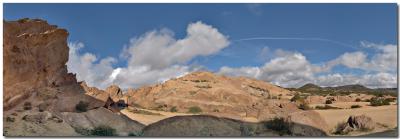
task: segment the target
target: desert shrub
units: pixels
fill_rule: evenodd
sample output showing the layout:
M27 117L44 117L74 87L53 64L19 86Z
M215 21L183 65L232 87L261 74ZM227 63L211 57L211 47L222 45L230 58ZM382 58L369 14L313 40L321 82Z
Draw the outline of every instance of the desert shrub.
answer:
M15 120L15 118L11 117L7 117L6 120L8 122L14 122Z
M326 100L325 104L332 104L332 101L328 99L329 100Z
M219 110L218 109L214 109L213 112L219 112Z
M79 102L75 107L76 111L79 112L86 112L89 105L87 102L79 101Z
M209 85L202 86L198 85L194 86L198 88L203 88L208 89L213 87Z
M396 100L396 98L386 98L385 101L391 102L395 102Z
M108 126L100 126L96 127L90 131L90 135L95 136L116 136L117 134L116 135L116 130Z
M127 135L130 136L143 136L143 132L141 131L137 131L139 132L131 132Z
M359 105L352 105L351 108L361 108L361 106Z
M32 104L29 102L25 102L23 106L24 106L23 109L26 110L31 110L32 108Z
M197 106L192 106L194 107L190 107L188 111L190 113L201 113L202 112L201 108Z
M311 110L312 109L307 103L303 103L299 105L298 108L304 110Z
M136 108L132 109L128 109L128 111L133 113L147 115L162 115L160 113L156 113L144 110L138 109L134 109Z
M250 136L254 136L255 135L255 131L253 127L249 126L248 126L241 124L240 126L241 136L248 136L246 137Z
M177 106L173 106L170 110L170 112L177 112L178 111L176 107Z
M300 100L301 98L300 94L296 93L291 99L290 101L293 102Z
M42 112L46 110L48 106L46 103L42 103L38 105L39 111L40 112Z
M264 123L264 126L267 128L278 132L280 136L284 135L288 135L292 133L291 132L289 128L289 123L284 120L283 118L278 118L276 117L272 120L268 121Z
M90 134L91 130L89 129L77 127L74 128L74 129L76 133L86 136L90 136Z
M272 96L272 99L278 99L278 97L276 96Z
M359 102L361 102L361 100L362 99L358 98L354 101Z
M18 23L25 23L29 21L29 18L25 18L17 20Z
M334 107L329 105L325 105L323 106L316 106L315 109L323 110L330 109L340 109L342 108Z
M371 106L379 106L386 105L390 105L390 104L389 100L381 98L375 97L373 98L371 98L370 103Z

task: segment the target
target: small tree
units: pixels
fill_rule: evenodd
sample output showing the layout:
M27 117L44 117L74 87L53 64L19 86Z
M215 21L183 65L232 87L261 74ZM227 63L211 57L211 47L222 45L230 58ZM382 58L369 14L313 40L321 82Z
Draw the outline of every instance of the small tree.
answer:
M176 107L177 106L173 106L170 110L170 112L177 112L178 111Z
M190 113L201 113L202 112L201 108L197 106L192 106L194 107L190 107L188 111Z
M360 108L362 106L358 105L352 105L351 108Z
M32 108L32 104L29 102L25 102L24 105L24 110L31 110Z
M75 108L77 111L78 112L86 112L89 105L87 102L79 101L79 102L75 107Z
M90 131L90 134L94 136L116 136L117 134L116 135L116 130L108 126L98 126L100 127L95 127L94 129Z
M329 100L326 100L325 104L332 104L332 101L328 99Z
M300 99L301 99L301 97L299 93L297 93L291 98L291 102L294 102Z
M354 101L359 102L361 102L361 100L362 99L358 98Z

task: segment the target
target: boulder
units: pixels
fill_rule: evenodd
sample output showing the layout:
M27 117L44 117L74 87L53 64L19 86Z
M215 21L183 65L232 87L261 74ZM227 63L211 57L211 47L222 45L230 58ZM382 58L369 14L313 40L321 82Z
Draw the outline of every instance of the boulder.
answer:
M295 112L288 115L285 120L290 124L289 129L293 135L298 136L327 136L328 134L328 130L327 128L328 126L326 122L321 116L320 114L314 111L298 111L300 112Z
M121 97L123 97L123 93L121 89L116 85L112 85L108 87L107 87L105 91L106 92L108 93L111 98L112 98L114 102L118 102Z
M375 127L376 123L369 117L364 115L361 115L357 116L349 116L349 117L346 122L340 123L338 125L335 132L338 134L346 134L353 131L364 131L373 130Z
M130 119L124 115L118 113L114 113L111 111L105 108L101 107L96 109L90 110L86 112L81 113L65 112L61 113L61 117L68 123L73 127L77 129L92 129L96 127L103 126L105 125L110 127L116 129L118 135L123 136L127 136L129 133L134 132L140 132L144 126L144 125L138 122L134 121Z

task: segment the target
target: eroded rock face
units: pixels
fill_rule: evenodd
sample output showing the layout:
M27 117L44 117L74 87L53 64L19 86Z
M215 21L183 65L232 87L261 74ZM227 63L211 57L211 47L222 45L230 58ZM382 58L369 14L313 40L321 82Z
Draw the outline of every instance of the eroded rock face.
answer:
M66 30L57 28L57 26L48 25L44 20L20 20L10 22L4 21L3 46L4 72L4 108L7 109L11 107L21 100L31 95L34 89L47 86L58 86L67 83L68 74L67 69L65 64L68 59L68 49L66 41L68 34Z
M284 98L292 93L287 90L263 81L241 77L227 77L214 74L210 72L195 72L176 79L172 79L160 84L152 86L144 87L134 90L128 90L125 96L129 96L128 101L131 106L139 106L150 109L154 109L168 111L175 106L178 112L187 112L192 107L199 107L204 113L220 115L217 113L229 114L233 116L242 116L259 118L260 119L271 118L286 112L286 108L280 108L277 104L289 102L289 98Z
M53 90L54 97L61 93L65 96L73 96L82 101L95 101L97 100L81 96L83 97L76 97L76 95L81 95L83 91L81 87L78 86L75 76L67 71L66 63L68 60L69 49L67 45L67 40L68 32L64 29L57 28L57 26L49 25L45 20L29 19L23 19L16 21L4 21L4 43L3 47L4 53L4 95L4 109L7 110L15 106L20 102L34 95L41 97L43 93L40 88L58 88L58 90ZM75 89L62 92L61 91L64 86L75 86L68 89ZM74 104L62 104L68 106L74 106Z
M22 19L17 21L3 21L4 25L4 43L3 47L4 53L4 95L4 116L8 118L10 122L4 123L4 136L72 136L79 135L74 130L73 126L75 123L62 119L53 120L55 115L57 118L62 113L71 113L90 121L95 121L101 123L105 123L99 121L110 121L105 125L118 129L124 128L134 130L142 126L132 124L129 128L126 124L133 121L121 115L116 114L102 108L106 103L86 94L84 88L76 82L75 75L68 73L66 65L68 58L69 50L67 44L67 40L68 32L53 25L49 25L46 21L35 19ZM89 112L87 114L77 113L79 103L85 104L79 108ZM56 131L52 129L59 129L64 131ZM104 116L110 119L104 119Z
M123 98L123 94L121 89L116 85L112 85L108 87L107 87L105 91L106 92L108 93L113 100L115 102L119 101L122 96Z

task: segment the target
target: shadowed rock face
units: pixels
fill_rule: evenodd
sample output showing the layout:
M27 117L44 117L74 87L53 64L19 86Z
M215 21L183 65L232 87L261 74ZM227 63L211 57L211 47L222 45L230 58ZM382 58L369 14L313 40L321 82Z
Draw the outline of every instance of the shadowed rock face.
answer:
M327 136L326 132L314 127L295 122L285 123L281 123L286 125L287 129L282 129L289 132L281 134L283 132L278 130L269 128L268 124L273 124L267 121L263 122L256 123L252 123L236 120L205 115L194 115L192 116L179 116L168 118L152 124L144 128L143 131L144 136L151 136L155 137L160 136L184 136L188 137L195 136L232 136L236 137L241 136L291 136ZM299 129L305 130L306 132L300 131Z

